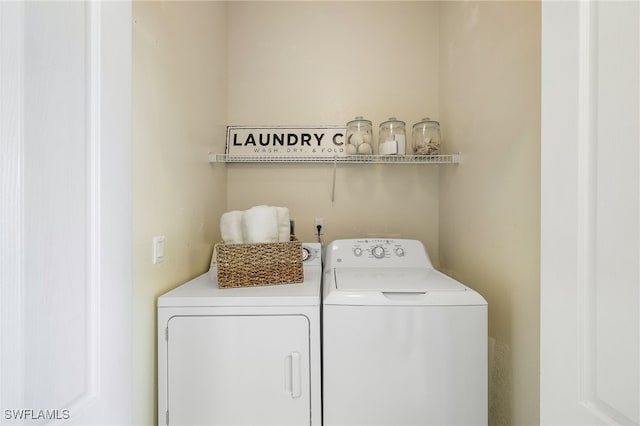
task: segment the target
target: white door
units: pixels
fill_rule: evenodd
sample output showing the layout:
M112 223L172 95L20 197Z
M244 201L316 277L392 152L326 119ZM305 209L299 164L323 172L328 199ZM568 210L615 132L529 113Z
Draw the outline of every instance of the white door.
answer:
M541 294L541 424L562 425L640 424L639 282L640 276L640 1L622 2L544 2L542 20L542 139Z
M131 294L130 51L130 5L126 2L0 2L0 392L1 424L96 424L123 425L131 423Z
M223 426L235 425L258 426L310 425L311 419L310 404L310 383L309 320L303 315L244 315L230 316L175 316L168 321L167 346L168 374L167 378L168 402L167 425L200 425Z

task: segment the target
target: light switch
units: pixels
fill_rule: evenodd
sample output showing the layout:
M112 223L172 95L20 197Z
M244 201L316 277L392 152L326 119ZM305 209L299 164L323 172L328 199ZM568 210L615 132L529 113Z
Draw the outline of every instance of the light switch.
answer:
M153 256L152 260L153 264L157 264L164 261L164 250L165 236L154 236L153 239Z

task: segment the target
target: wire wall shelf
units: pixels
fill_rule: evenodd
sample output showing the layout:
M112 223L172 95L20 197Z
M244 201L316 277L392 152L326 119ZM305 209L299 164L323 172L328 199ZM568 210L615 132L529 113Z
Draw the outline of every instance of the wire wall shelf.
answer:
M456 164L460 162L460 154L428 155L362 155L340 156L331 157L325 156L301 156L271 155L267 156L255 155L237 155L209 153L209 163L297 163L364 164Z

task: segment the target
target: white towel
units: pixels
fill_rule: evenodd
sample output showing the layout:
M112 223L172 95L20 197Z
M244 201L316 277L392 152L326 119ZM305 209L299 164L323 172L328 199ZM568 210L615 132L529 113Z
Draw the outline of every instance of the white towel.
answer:
M278 220L277 209L274 207L262 205L264 206L256 206L244 211L242 217L242 223L243 239L245 243L269 243L278 241Z
M220 231L223 241L227 244L238 244L243 243L242 221L243 211L230 211L222 214L220 221Z
M289 209L285 207L276 207L277 212L278 226L278 241L282 242L286 242L290 241L290 218Z

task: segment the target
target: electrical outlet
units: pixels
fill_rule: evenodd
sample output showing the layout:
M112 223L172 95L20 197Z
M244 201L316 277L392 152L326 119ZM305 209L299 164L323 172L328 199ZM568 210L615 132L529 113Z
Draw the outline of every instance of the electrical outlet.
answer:
M318 233L318 226L321 226L320 235L324 235L325 231L323 218L317 218L316 216L314 223L314 235L317 235Z

